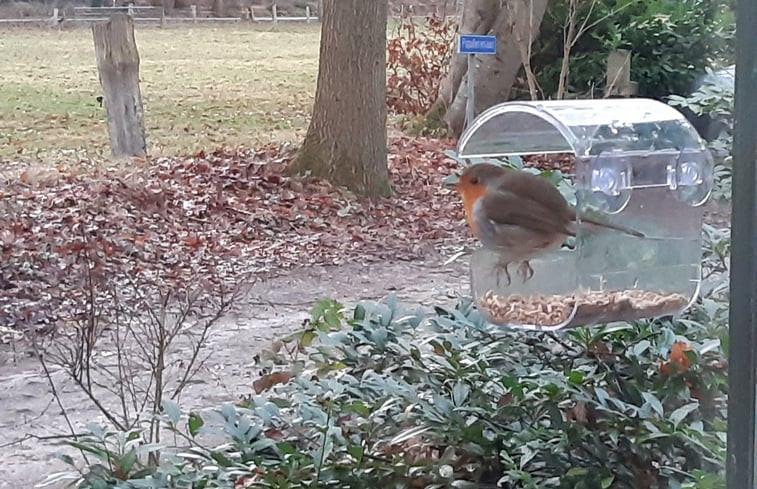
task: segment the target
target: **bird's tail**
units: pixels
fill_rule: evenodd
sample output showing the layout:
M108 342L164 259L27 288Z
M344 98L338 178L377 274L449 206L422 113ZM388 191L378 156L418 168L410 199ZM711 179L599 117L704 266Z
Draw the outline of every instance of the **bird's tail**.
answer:
M594 225L607 228L616 230L635 237L641 238L645 238L647 236L640 232L627 227L622 226L610 223L597 220L587 217L580 217L581 222L585 222Z

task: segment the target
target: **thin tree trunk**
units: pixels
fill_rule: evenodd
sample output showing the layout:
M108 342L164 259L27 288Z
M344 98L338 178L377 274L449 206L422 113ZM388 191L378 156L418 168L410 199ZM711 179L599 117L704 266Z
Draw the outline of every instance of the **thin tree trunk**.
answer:
M390 189L387 170L386 125L387 114L386 99L386 46L387 0L324 0L319 69L313 113L304 142L290 169L294 174L308 172L313 175L326 178L335 184L342 185L357 193L373 196L388 194Z
M225 11L224 0L213 0L212 5L212 12L215 17L224 17L225 13Z
M509 11L513 34L516 40L520 54L529 89L531 100L538 100L538 83L532 69L530 61L532 52L533 36L538 30L538 25L535 27L536 2L532 0L527 0L523 2L515 1L506 4ZM538 22L541 23L541 17Z
M569 0L569 6L568 15L564 29L563 42L563 54L556 98L563 99L567 88L570 72L570 56L572 46L576 37L575 33L578 4L578 0Z
M125 14L115 14L108 22L97 23L92 26L96 58L100 81L102 87L107 119L107 124L113 156L142 156L146 154L146 138L143 120L143 109L139 84L139 56L135 40L133 20Z
M581 0L569 0L569 6L568 15L563 30L563 54L556 99L564 99L569 86L570 76L570 58L572 49L580 38L589 30L601 22L615 15L622 10L633 4L633 2L626 3L590 23L592 19L592 13L600 0L591 0L588 9L584 14L580 27L578 24L578 18L581 8L586 4Z
M510 92L522 64L521 48L524 40L532 42L537 38L540 25L548 4L548 0L467 0L459 29L460 33L490 34L497 36L497 54L480 56L475 58L477 85L475 89L475 114L491 106L509 99ZM459 136L464 128L467 93L467 81L465 76L467 68L467 60L465 56L454 56L447 75L440 85L439 97L427 115L429 125L433 125L438 121L443 121L451 136ZM532 25L521 25L525 22ZM525 11L529 15L521 15Z
M167 16L172 14L174 9L176 8L176 0L163 0L158 4L163 7L164 11Z

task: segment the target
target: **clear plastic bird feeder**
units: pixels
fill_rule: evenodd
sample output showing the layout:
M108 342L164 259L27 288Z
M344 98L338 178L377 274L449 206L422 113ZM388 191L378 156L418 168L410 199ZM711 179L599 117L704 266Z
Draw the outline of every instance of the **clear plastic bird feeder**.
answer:
M576 157L575 181L574 200L577 214L576 236L572 246L568 246L529 261L534 275L527 281L513 274L510 283L502 278L497 253L480 247L471 257L472 290L480 311L489 322L506 327L535 330L553 330L604 323L681 314L695 299L700 287L703 207L711 192L713 179L713 159L696 131L680 113L662 102L646 99L510 102L494 106L478 116L458 141L458 157L495 162L511 155L571 153ZM583 215L636 230L645 235L641 238L580 222Z

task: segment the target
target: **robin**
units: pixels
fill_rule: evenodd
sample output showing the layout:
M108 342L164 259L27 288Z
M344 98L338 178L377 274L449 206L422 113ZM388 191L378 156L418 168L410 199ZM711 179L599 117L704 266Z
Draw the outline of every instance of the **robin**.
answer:
M531 173L507 169L491 163L479 163L467 167L460 176L458 183L453 185L461 195L467 221L473 233L481 242L483 246L500 254L500 261L497 267L505 272L509 286L511 279L507 268L510 263L519 262L517 272L523 279L524 283L534 275L529 260L560 248L566 237L575 236L576 212L568 203L556 187L543 178ZM612 229L643 239L644 234L634 230L582 216L580 221Z

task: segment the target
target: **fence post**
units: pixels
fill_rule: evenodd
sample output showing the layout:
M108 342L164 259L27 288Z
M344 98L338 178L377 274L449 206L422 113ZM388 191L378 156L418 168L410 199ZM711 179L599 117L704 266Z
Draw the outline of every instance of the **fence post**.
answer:
M272 21L275 25L278 22L277 5L274 3L272 6Z
M606 85L605 97L616 95L623 97L629 97L635 95L638 90L638 83L632 81L630 76L631 72L631 51L619 49L609 53L607 62Z
M310 7L309 5L305 7L306 19L306 23L310 23L311 19L311 14Z
M59 14L59 10L56 6L56 8L53 8L53 13L51 18L50 21L53 26L58 24Z
M128 15L132 17L134 16L134 5L133 3L129 3L128 6Z
M160 27L165 27L166 20L165 9L161 7L160 14Z
M225 16L225 5L223 0L213 0L212 3L212 9L211 7L212 16L218 18Z
M197 23L197 6L195 5L191 5L190 10L191 8L191 12L192 18L194 23Z
M255 8L251 6L249 7L250 17L251 21L254 22L257 20L255 16L254 9Z
M143 117L143 109L139 83L139 56L134 35L134 19L124 14L114 14L109 21L94 23L92 28L97 66L102 89L109 137L113 156L144 156L146 152L146 138Z

